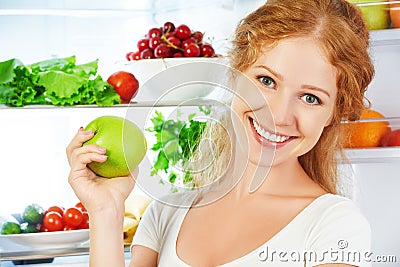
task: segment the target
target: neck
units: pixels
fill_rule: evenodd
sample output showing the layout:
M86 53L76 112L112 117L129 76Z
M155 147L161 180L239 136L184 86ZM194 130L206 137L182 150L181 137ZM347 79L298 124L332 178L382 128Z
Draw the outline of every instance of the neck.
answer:
M244 153L237 153L234 162L234 167L232 173L232 177L239 177L235 185L229 193L234 198L239 200L244 197L248 197L252 195L266 194L271 195L290 195L296 192L301 191L304 184L308 184L311 180L307 174L304 171L297 159L289 160L279 164L274 164L274 162L269 166L260 166L248 161Z

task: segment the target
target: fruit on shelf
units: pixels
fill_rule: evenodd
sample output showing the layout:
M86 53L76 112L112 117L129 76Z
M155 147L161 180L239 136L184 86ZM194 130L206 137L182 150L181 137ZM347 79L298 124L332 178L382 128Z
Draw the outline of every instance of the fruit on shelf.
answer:
M121 99L121 103L128 103L132 100L131 99L135 97L138 91L139 87L139 83L135 76L132 73L124 71L118 71L109 76L108 80L107 81L110 85L114 87L114 89Z
M123 227L124 237L124 243L129 244L132 242L135 233L137 229L139 223L145 211L152 201L152 199L146 196L130 194L125 201L125 210Z
M176 27L173 22L167 21L161 28L151 28L144 37L137 42L137 50L134 52L128 52L124 57L129 61L134 60L158 58L187 57L214 57L218 56L215 52L215 50L211 44L204 42L204 34L199 31L192 31L188 25L182 24Z
M363 15L365 21L369 30L378 30L385 29L389 28L390 24L389 6L386 0L349 0L349 2L353 3L359 6Z
M397 0L390 0L388 1L393 2L395 3L390 3L390 9L389 14L390 12L390 17L393 29L394 28L400 28L400 2Z
M389 121L382 120L385 116L379 112L375 110L369 109L365 109L362 113L359 121L354 122L350 122L342 124L342 133L343 139L341 140L343 147L348 148L367 148L376 147L380 146L381 141L383 137L387 135L391 130L389 126Z
M126 176L136 168L145 156L147 149L147 145L145 137L141 129L135 124L129 120L118 116L101 116L91 121L85 128L85 130L91 130L94 132L94 136L89 140L84 143L84 145L94 144L106 149L107 160L104 162L92 162L88 164L89 168L98 175L107 178Z
M381 146L385 147L392 146L400 146L400 129L398 129L390 132L382 138L381 142Z

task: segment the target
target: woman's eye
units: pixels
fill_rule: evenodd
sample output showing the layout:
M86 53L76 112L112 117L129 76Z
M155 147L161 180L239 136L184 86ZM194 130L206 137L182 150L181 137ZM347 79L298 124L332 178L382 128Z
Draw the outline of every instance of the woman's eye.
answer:
M305 94L307 95L302 96L303 101L304 101L308 104L317 105L321 103L318 97L315 96L310 94Z
M260 82L266 86L271 88L275 87L275 82L271 77L265 76L260 76L258 77L257 77Z

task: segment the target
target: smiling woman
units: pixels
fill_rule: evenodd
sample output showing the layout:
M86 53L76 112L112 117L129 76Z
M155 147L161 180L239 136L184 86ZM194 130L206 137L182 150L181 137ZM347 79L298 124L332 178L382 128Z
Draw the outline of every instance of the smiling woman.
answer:
M202 139L213 144L208 151L200 147L194 157L196 163L213 162L206 168L192 169L198 190L165 196L149 206L142 218L132 243L132 266L265 266L265 260L259 258L267 246L270 251L280 251L284 253L312 251L319 256L335 249L368 252L370 248L370 226L353 201L338 194L336 153L341 151L338 134L341 119L356 119L364 107L364 93L375 72L368 53L369 35L360 11L345 0L270 0L239 22L236 29L230 54L231 66L231 102L222 110L215 108L215 118L207 122ZM123 202L133 186L130 176L114 180L109 184L102 183L86 166L87 162L96 161L99 154L94 146L89 151L82 149L82 143L92 137L79 131L69 146L68 155L71 165L70 183L88 210L91 220L91 265L96 266L123 266L121 224ZM269 259L274 266L369 266L361 259L317 257L283 262L279 258Z

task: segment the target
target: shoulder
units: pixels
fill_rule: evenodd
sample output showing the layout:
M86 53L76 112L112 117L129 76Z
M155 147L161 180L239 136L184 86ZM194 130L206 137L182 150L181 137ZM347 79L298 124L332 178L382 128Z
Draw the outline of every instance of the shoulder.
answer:
M355 202L345 197L330 194L332 195L323 196L317 203L317 211L313 213L313 218L306 244L308 250L314 252L318 255L326 255L325 252L346 253L355 253L358 255L364 255L362 254L371 250L371 230L370 225ZM330 257L326 257L318 264L327 263L343 263L360 266L358 259L339 259Z
M155 198L146 210L145 215L148 213L153 215L151 216L159 219L164 219L168 220L175 215L181 211L187 210L192 204L197 195L195 191L184 192L172 193L164 195L158 198Z
M327 196L323 196L323 200L321 202L321 207L323 210L323 216L321 216L321 220L334 220L339 218L353 221L355 223L363 223L369 224L359 208L354 201L346 197L338 195L330 194L325 195Z
M370 244L371 232L370 224L354 201L346 197L330 194L322 197L317 205L319 210L315 215L314 222L311 229L310 242L312 244L330 243L330 245L337 245L339 241L344 240L349 243L349 245L359 248L368 249Z

